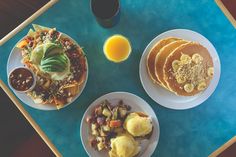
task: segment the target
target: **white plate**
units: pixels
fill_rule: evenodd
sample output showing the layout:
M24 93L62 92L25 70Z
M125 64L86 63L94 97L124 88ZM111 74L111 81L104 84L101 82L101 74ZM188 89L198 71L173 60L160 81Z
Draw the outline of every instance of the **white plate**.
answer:
M133 94L125 92L113 92L102 96L94 101L88 108L85 113L82 119L80 129L80 134L83 146L89 156L94 157L108 157L108 151L105 151L99 152L95 150L89 144L89 137L91 137L90 131L89 124L87 124L86 119L87 116L91 115L92 112L95 106L102 102L102 101L106 99L112 103L113 104L114 104L120 100L123 100L124 103L130 106L131 106L131 111L139 111L147 113L152 119L153 124L154 128L153 132L149 140L143 140L141 143L141 151L138 157L148 157L152 155L158 143L160 131L159 124L158 120L154 112L147 102L146 102L141 98Z
M25 66L21 63L22 57L20 50L16 47L17 43L12 50L9 56L7 66L7 76L9 76L10 72L14 69L18 67L20 67ZM54 106L47 104L35 104L33 100L28 96L24 93L22 93L18 92L11 88L17 97L23 102L29 106L35 108L35 109L46 110L56 110L58 109ZM80 87L80 91L77 96L75 96L71 102L64 105L63 108L74 102L80 95L85 87L87 81L88 75L88 67L87 58L86 60L87 68L86 75L86 79L83 85ZM71 40L78 45L77 42L67 35L63 33L62 32L62 36L69 38ZM20 40L21 41L23 38ZM11 87L10 84L9 86ZM8 83L9 85L9 82Z
M216 88L220 78L220 62L219 57L216 50L209 40L205 38L205 37L198 33L190 30L182 29L174 29L176 30L171 30L163 33L159 35L151 41L144 51L142 56L140 62L139 72L142 85L146 92L154 101L163 106L171 109L175 109L179 110L192 108L197 106L199 105L209 98ZM212 80L207 89L200 93L194 96L188 96L190 97L182 96L178 96L166 90L165 89L158 85L153 83L148 74L146 67L146 59L147 55L153 46L160 40L167 37L176 37L191 41L193 41L197 42L201 44L208 49L209 52L213 60L214 66L214 75Z

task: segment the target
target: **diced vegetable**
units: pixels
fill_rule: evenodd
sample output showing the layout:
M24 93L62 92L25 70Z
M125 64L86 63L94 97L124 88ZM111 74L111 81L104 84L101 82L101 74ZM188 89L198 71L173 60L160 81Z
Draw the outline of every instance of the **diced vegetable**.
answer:
M99 132L96 130L92 130L92 135L97 136L99 135Z
M107 117L110 117L111 116L111 112L107 109L109 108L104 108L102 112L103 115Z
M109 124L109 125L111 128L120 127L122 123L120 120L111 120Z
M124 118L127 114L127 109L122 107L119 107L119 114L121 118Z
M101 129L99 130L100 136L104 137L108 135Z
M107 132L110 131L110 127L108 125L104 125L103 127L102 125L102 129Z
M100 141L97 145L98 150L100 151L104 148L104 144L101 142Z
M113 112L112 119L115 120L118 118L118 107L116 107L111 111Z
M105 118L103 117L97 117L97 122L99 125L103 125L105 122Z
M112 104L111 106L109 101L105 100L104 100L94 108L94 110L91 116L93 117L90 117L89 116L87 121L90 122L92 118L93 122L91 123L92 135L94 135L96 139L97 144L93 147L99 151L103 150L104 149L109 150L111 149L110 142L111 139L116 137L119 134L124 132L124 128L122 126L124 120L128 112L128 106L130 110L129 106L123 104L123 101L118 102L113 108Z
M18 49L19 48L25 48L23 47L27 46L28 43L26 39L25 39L21 41L17 44Z
M95 124L91 124L91 129L93 130L97 129L98 126Z
M102 139L104 138L100 137L95 138L98 140L96 141L102 142L104 140Z

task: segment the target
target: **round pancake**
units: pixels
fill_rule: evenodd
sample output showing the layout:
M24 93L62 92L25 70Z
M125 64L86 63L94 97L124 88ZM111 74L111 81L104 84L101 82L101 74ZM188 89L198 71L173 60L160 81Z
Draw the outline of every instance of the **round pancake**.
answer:
M167 84L168 88L175 92L177 95L186 96L192 96L206 89L208 86L213 76L214 71L212 58L211 57L207 49L198 43L191 42L180 46L173 51L167 58L164 67L164 79Z
M156 43L148 54L147 56L146 65L148 73L150 77L153 81L155 83L161 84L160 83L155 74L155 60L156 56L159 52L160 49L166 45L174 41L179 40L180 40L180 39L173 37L168 37L170 38L166 38L161 40L157 43Z
M173 51L178 47L184 44L188 43L188 41L182 40L179 40L172 42L163 47L159 52L156 57L155 64L155 74L162 86L168 89L168 87L165 81L164 80L164 70L163 70L166 59L169 55Z

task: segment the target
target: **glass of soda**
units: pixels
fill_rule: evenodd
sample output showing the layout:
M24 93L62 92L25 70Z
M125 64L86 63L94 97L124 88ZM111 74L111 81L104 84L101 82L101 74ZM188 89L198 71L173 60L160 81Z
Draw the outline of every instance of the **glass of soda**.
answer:
M96 18L97 22L102 26L106 28L109 28L115 26L118 22L120 18L120 4L119 0L91 0L90 2L90 6L93 14Z

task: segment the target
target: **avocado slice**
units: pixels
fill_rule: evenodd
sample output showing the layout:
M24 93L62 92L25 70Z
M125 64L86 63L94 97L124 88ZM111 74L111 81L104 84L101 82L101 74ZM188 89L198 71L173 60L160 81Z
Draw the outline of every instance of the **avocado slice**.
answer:
M48 65L55 65L62 66L62 67L67 65L67 61L61 60L60 57L61 59L61 55L57 55L59 56L55 56L45 59L41 60L41 66Z
M38 65L39 65L40 62L44 55L44 46L42 43L40 46L39 44L36 48L35 47L31 53L30 57L30 61L35 64Z
M44 50L45 54L44 52L44 58L48 58L58 54L62 54L63 53L63 49L60 47L59 46L59 45L52 43L48 43L46 44L45 45Z
M46 43L44 44L39 45L35 48L34 48L32 52L31 51L30 59L34 64L39 65L41 61L43 58L47 58L58 54L62 54L63 53L63 49L58 46L57 44L51 43Z
M47 58L43 58L41 61L40 65L42 70L46 72L63 72L66 68L68 65L69 59L64 55L66 54L57 54L55 55Z

